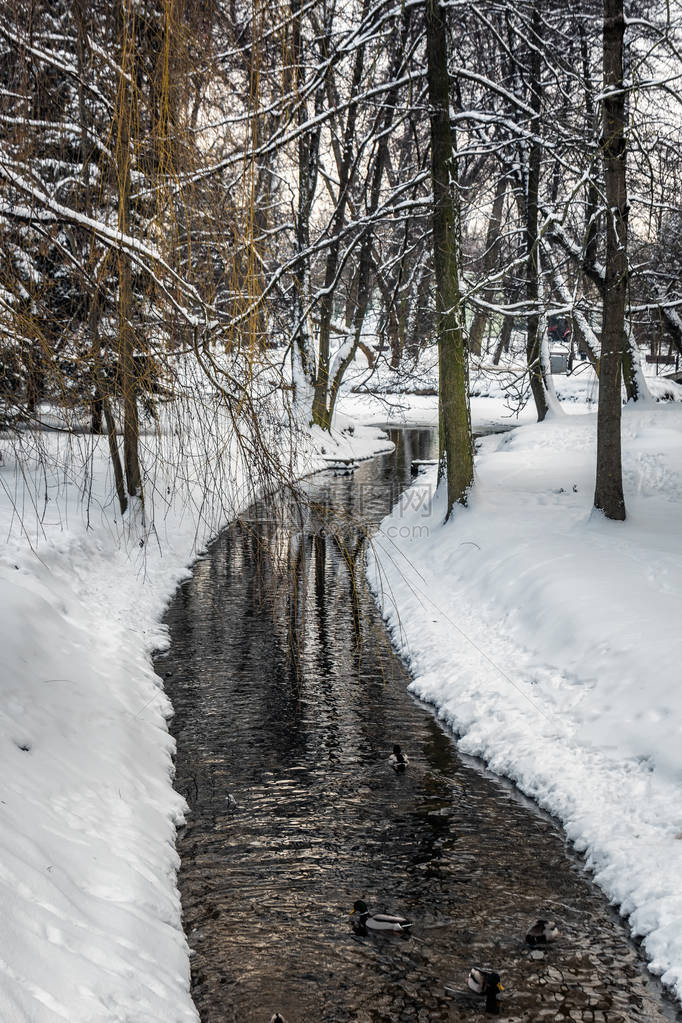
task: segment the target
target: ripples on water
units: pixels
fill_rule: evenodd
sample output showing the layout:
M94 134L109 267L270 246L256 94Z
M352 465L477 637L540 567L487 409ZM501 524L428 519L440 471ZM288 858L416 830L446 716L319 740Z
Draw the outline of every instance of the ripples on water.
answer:
M682 1018L645 971L618 918L590 883L553 822L477 764L459 757L452 739L406 691L410 677L393 652L364 580L361 522L373 529L408 482L410 459L434 455L430 431L396 431L397 453L361 465L352 476L321 475L307 488L313 506L303 518L260 504L221 535L178 593L167 614L172 643L158 665L175 708L172 730L178 743L176 785L191 807L177 841L182 863L179 879L186 931L193 951L193 994L204 1023L263 1023L277 1009L292 1023L360 1023L484 1019L482 1003L466 995L466 978L471 964L496 967L505 985L501 1013L509 1020L653 1020ZM356 898L363 898L374 910L404 913L415 921L412 939L359 937L352 932L349 913ZM557 919L566 936L540 960L533 960L521 940L529 924L544 914ZM386 761L396 741L410 754L410 765L405 775L394 775Z

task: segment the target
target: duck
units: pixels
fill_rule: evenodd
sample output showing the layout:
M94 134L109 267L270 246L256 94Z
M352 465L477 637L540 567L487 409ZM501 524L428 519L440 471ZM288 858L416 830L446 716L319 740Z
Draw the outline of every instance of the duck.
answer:
M469 989L480 995L484 995L486 999L486 1012L493 1014L499 1014L500 1010L498 1000L498 992L504 990L499 974L493 971L489 971L483 970L477 967L472 967L467 982Z
M360 899L355 901L351 916L358 912L358 920L355 926L358 931L365 933L369 930L376 932L390 932L404 934L409 934L412 927L412 922L402 916L382 914L370 914L366 903Z
M389 763L396 772L401 773L405 771L409 761L407 755L401 749L399 745L395 744L393 747L393 751L389 758Z
M528 931L525 939L527 944L531 946L543 945L554 941L559 937L560 933L554 921L549 921L542 919L538 919Z

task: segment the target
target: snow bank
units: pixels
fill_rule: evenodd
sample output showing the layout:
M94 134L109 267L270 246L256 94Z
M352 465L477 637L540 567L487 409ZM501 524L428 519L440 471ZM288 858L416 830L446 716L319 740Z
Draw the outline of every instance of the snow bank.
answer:
M442 718L458 733L462 751L483 757L494 771L508 776L561 821L574 844L585 853L596 880L642 938L653 971L682 998L682 526L682 406L652 403L623 410L624 473L628 520L612 524L593 510L596 415L563 416L482 440L476 467L477 478L469 509L458 509L448 524L442 525L444 507L432 473L420 478L383 523L370 562L370 577L397 645L411 665L414 694L433 704Z
M391 369L383 356L374 367L356 368L350 372L338 406L345 412L360 418L364 422L436 426L438 419L438 380L437 349L427 349L413 364L408 360L397 370ZM495 366L488 362L470 368L470 393L472 424L475 432L493 425L511 425L536 421L535 408L530 392L525 361L525 339L516 336L517 352L503 356L502 364ZM582 414L595 409L598 399L598 381L591 364L577 360L571 374L554 374L552 380L563 411L568 414ZM682 401L682 386L663 376L647 376L646 380L652 399Z
M380 424L384 426L438 427L438 400L436 396L388 392L380 393L363 393L345 392L340 395L339 409L346 415L364 424ZM494 428L507 428L536 420L535 411L528 406L520 409L511 406L509 401L499 389L494 396L477 396L470 399L473 429L475 433Z
M365 423L379 423L393 425L438 426L437 365L431 365L435 353L427 352L425 358L411 367L394 372L382 362L370 377L367 372L351 377L350 386L340 396L339 407L343 412ZM470 404L474 432L486 430L492 427L509 426L536 421L535 408L526 386L527 377L524 365L510 363L499 367L487 365L472 370L470 377ZM564 411L571 414L582 414L594 405L598 391L597 377L589 364L580 364L571 376L554 376L553 380ZM682 399L682 388L666 380L666 385L677 391L677 395ZM663 394L667 388L659 386L657 393Z
M4 783L0 795L0 901L4 926L0 934L0 1020L83 1023L182 1023L198 1019L189 994L189 951L182 931L176 879L175 825L182 820L184 804L172 787L173 742L166 729L171 708L151 664L151 653L168 642L160 621L168 599L209 537L254 494L227 445L222 470L201 444L190 445L169 427L162 437L146 437L146 524L133 512L123 525L117 513L105 439L85 435L68 439L57 433L25 436L21 453L9 438L0 439L0 527L6 540L0 560L0 769ZM379 430L354 429L325 440L330 456L362 457L388 445ZM314 444L307 443L298 451L297 470L302 474L324 464ZM219 447L224 423L215 423ZM210 480L221 492L209 493Z

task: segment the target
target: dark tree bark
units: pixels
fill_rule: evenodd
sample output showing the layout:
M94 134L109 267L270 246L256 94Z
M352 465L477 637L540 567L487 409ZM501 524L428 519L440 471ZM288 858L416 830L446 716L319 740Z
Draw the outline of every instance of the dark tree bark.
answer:
M631 329L626 331L622 356L622 372L628 401L638 401L648 393L642 373L640 356L634 334Z
M121 514L125 514L128 504L128 500L125 491L123 468L121 462L116 432L116 424L109 399L100 388L102 396L102 407L106 424L106 429L115 483Z
M503 352L507 352L509 349L514 318L507 314L504 318L497 346L493 355L493 365L499 365L501 358Z
M591 174L586 185L584 260L583 267L586 274L593 274L595 269L599 230L599 214L600 195L595 173ZM587 34L584 20L581 16L578 21L583 78L586 125L591 137L596 137L598 120L594 104L594 91L590 70Z
M334 285L338 274L341 243L341 230L344 225L353 173L353 149L358 109L358 94L364 71L365 43L357 47L353 69L349 103L343 137L343 146L339 171L339 190L336 208L331 220L330 233L333 239L328 249L325 267L324 292L320 306L320 320L318 362L312 409L312 422L327 430L332 428L328 405L328 396L330 381L330 351L331 323L335 290ZM362 16L363 21L369 8L369 0L363 0Z
M92 432L101 434L103 430L102 416L106 425L106 431L115 484L121 515L125 514L128 504L123 467L118 443L116 423L105 381L100 357L99 326L101 310L97 291L95 288L90 298L88 325L91 342L91 359L93 383L92 416Z
M294 268L293 317L295 332L292 344L292 361L299 365L306 383L312 388L315 382L316 364L313 341L310 334L308 310L307 306L310 296L310 257L307 252L310 242L310 216L317 183L319 163L319 148L321 129L318 127L308 132L302 130L297 144L298 154L298 205L296 217L296 249L301 255ZM297 95L302 85L304 61L301 0L291 0L292 61L292 85ZM307 122L309 115L308 102L301 98L297 118L300 129ZM321 112L322 90L317 89L315 114Z
M622 483L621 442L621 367L625 343L625 319L627 276L627 203L626 180L625 101L623 87L623 43L625 26L623 0L604 0L603 62L604 68L603 133L600 142L603 157L607 213L606 220L606 273L603 297L603 321L599 389L596 483L594 505L610 519L623 520L626 515Z
M88 317L88 331L90 339L90 361L92 368L91 428L93 434L99 435L103 434L103 393L101 385L100 358L99 327L100 310L97 290L93 289L90 298L90 305Z
M142 482L138 450L139 439L138 388L135 371L132 319L133 297L130 257L120 248L118 254L119 310L119 369L124 417L123 428L123 457L128 495L142 497ZM115 147L118 196L118 228L121 233L129 234L131 187L131 125L133 121L133 96L128 80L120 74L117 102ZM120 36L120 66L132 76L133 69L132 42L130 36L126 6L119 2L117 11Z
M442 453L445 457L447 473L447 519L455 503L466 504L468 492L473 482L473 450L468 393L468 372L467 351L462 323L458 265L457 217L451 189L454 180L453 163L453 141L450 127L446 29L444 12L436 0L426 0L427 81L430 110L433 201L433 240L436 289L436 309L439 358L439 404Z
M103 403L101 393L97 385L95 384L92 395L90 407L91 415L91 431L93 435L103 435Z
M542 96L540 80L542 71L541 54L541 43L542 21L540 11L541 0L535 0L532 22L534 47L531 54L531 105L534 115L531 123L533 132L528 159L528 175L526 205L527 297L529 307L534 310L527 318L527 358L531 389L535 401L538 421L543 421L549 408L542 356L541 321L539 306L539 276L538 207L542 149L540 139Z
M498 258L500 245L500 233L504 201L507 184L507 177L503 174L498 179L486 235L485 250L482 263L482 271L485 276L495 267ZM480 357L482 350L482 340L489 317L489 310L481 308L475 311L469 332L469 352ZM490 302L495 295L491 289L483 288L483 298Z
M26 409L29 416L34 417L43 395L45 374L42 347L40 339L35 337L30 346L24 350L23 356L26 373Z
M356 298L351 327L352 340L340 355L330 383L327 413L327 422L331 424L338 394L346 371L354 359L360 344L362 330L370 301L372 288L372 250L374 239L373 227L367 225L363 233L358 261ZM394 117L399 87L395 86L388 91L377 119L379 140L371 177L372 182L366 216L371 217L378 209L381 193L381 187L388 157L390 129ZM390 80L396 80L401 62L410 18L409 10L404 13L400 44L393 54L390 71Z

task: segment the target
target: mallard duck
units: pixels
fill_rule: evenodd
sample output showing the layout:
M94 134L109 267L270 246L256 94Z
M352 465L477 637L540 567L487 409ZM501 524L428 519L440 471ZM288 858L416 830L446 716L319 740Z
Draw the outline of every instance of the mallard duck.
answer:
M494 1014L499 1014L498 992L504 990L499 974L495 972L482 970L476 967L472 967L467 981L469 989L480 995L484 995L486 999L486 1012Z
M389 763L395 771L401 773L405 771L409 761L407 755L401 751L400 745L393 745L393 751L389 758Z
M384 914L370 914L365 902L361 900L356 900L351 915L358 914L356 929L362 932L370 931L387 931L404 934L409 933L413 923L404 917Z
M526 943L531 946L543 945L553 941L559 937L560 933L554 921L547 921L543 919L539 919L533 925L526 934Z

